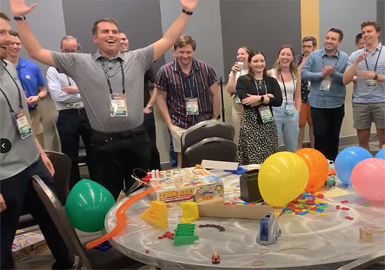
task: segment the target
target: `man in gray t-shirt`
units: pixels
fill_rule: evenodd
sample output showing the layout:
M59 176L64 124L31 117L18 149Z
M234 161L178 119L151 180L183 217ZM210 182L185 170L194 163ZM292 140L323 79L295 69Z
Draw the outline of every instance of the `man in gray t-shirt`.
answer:
M42 202L39 198L32 184L32 176L37 175L44 181L47 186L53 189L52 176L54 172L53 166L34 136L31 127L31 121L23 90L17 75L15 66L10 62L4 60L7 55L7 44L9 40L9 33L10 27L8 23L9 19L4 13L0 12L0 113L1 117L0 126L0 230L1 269L14 269L14 264L11 248L22 210L27 210L38 223L51 250L56 260L53 269L70 269L73 265L73 259Z
M102 19L94 23L92 30L93 38L98 47L97 53L93 54L52 52L41 47L31 31L25 16L34 6L26 6L24 0L10 0L11 9L14 15L21 41L31 57L44 64L55 67L61 72L74 79L82 96L84 105L93 131L92 139L95 161L99 170L101 183L117 198L124 184L127 190L131 187L134 181L131 176L134 168L141 168L147 172L150 158L149 140L146 130L143 125L143 101L144 75L152 63L157 60L172 47L184 29L196 5L198 0L180 0L183 9L181 14L161 39L145 48L132 51L123 54L119 53L120 41L120 33L116 22L112 19Z

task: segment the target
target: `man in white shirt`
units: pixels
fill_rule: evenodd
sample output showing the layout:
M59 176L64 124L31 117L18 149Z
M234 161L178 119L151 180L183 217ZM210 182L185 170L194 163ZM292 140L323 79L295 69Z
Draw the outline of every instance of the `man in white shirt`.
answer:
M63 152L71 158L72 162L70 182L70 189L80 180L79 164L79 140L81 135L84 144L87 156L87 164L91 180L96 180L97 174L92 154L91 135L91 127L75 82L69 77L63 73L59 73L56 68L50 67L47 71L46 77L47 81L48 89L55 104L56 109L59 111L57 122L57 127ZM71 53L79 52L80 46L76 38L72 36L66 36L61 39L60 48L62 52Z

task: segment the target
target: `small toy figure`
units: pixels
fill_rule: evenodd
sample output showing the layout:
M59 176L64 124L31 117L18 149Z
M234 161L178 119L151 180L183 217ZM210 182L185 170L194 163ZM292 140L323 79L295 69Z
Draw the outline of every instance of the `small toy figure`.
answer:
M214 249L212 257L212 264L219 264L220 262L220 257L216 251Z

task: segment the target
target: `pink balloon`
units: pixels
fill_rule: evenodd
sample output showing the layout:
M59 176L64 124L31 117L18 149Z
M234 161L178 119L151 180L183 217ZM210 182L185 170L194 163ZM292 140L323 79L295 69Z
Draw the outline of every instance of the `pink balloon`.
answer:
M351 183L353 188L359 196L369 201L375 201L380 202L385 201L385 160L377 158L370 158L362 161L357 164L354 168L351 175Z

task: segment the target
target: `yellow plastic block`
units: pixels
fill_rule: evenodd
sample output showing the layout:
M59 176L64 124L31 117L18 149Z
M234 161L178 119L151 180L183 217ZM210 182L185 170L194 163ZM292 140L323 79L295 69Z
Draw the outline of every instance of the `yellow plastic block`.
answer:
M141 219L149 223L162 228L166 228L168 227L168 223L167 206L165 202L156 200L151 202L151 206L143 213L140 216Z
M326 214L324 213L320 213L320 216L326 216Z
M316 204L321 203L324 201L320 199L316 199L315 202Z
M180 220L180 222L185 223L189 223L193 222L199 218L199 211L197 203L193 202L184 202L180 204L180 208L182 209L182 216Z
M313 214L317 212L316 211L310 210L309 209L309 213Z

